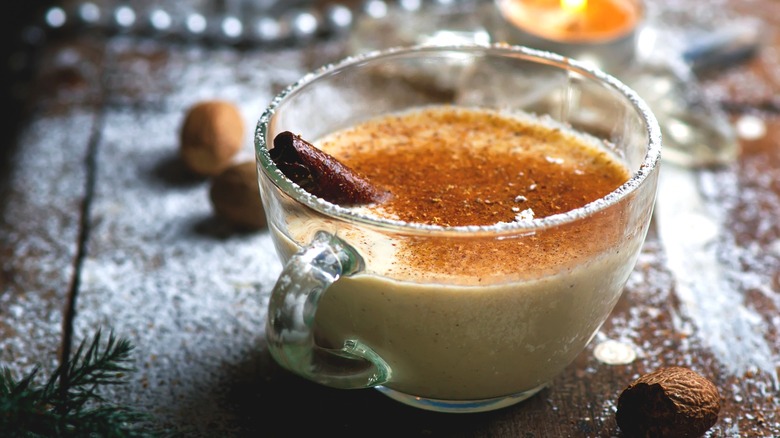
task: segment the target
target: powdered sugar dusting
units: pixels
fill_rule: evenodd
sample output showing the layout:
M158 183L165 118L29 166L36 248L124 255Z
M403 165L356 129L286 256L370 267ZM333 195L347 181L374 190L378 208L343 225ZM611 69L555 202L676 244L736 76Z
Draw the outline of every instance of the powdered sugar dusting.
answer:
M205 433L216 424L229 425L230 411L213 409L212 404L203 402L203 396L226 402L235 370L248 360L257 360L264 348L264 325L268 295L281 267L267 232L238 234L215 218L208 196L209 182L189 176L178 160L178 130L185 110L194 99L217 97L234 100L242 110L247 122L247 142L241 156L252 160L251 123L271 98L276 81L285 81L292 70L289 66L280 74L247 63L247 81L235 81L235 62L224 59L225 69L214 69L214 60L187 54L183 57L171 56L170 63L180 63L187 81L179 83L172 76L168 85L180 88L167 91L162 111L150 106L148 111L107 112L98 148L95 194L90 215L93 225L83 268L75 326L77 339L89 337L96 327L110 328L137 346L134 355L139 372L132 375L133 384L113 393L118 402L145 408L155 406L155 414L163 424L173 423L178 416L190 417L190 433ZM131 75L116 82L119 92L133 90ZM261 56L253 59L260 64L267 64L269 59ZM133 97L129 94L119 94L118 101ZM169 65L164 70L170 72L179 70ZM151 68L135 64L130 68Z
M53 114L38 120L26 130L21 139L9 174L1 178L8 181L8 192L3 192L4 187L0 184L0 221L2 225L0 236L0 365L9 366L17 379L31 371L34 364L41 364L43 374L56 368L62 333L63 316L74 265L78 236L79 210L83 198L85 183L85 173L79 165L84 159L94 119L88 113L74 111L66 115L58 116Z
M778 357L775 347L769 344L768 328L759 314L745 305L743 296L746 280L755 275L746 278L741 275L742 268L734 264L724 253L739 251L733 242L719 241L719 237L728 235L721 231L725 223L726 210L716 204L705 203L698 191L698 186L695 175L668 165L662 181L657 208L660 234L665 247L670 268L676 279L675 289L682 306L677 324L679 330L690 331L692 335L701 336L702 340L716 356L724 367L736 376L756 368L770 375L777 385L778 379L775 367ZM722 186L718 182L718 200L722 202L728 194L729 186Z
M633 362L636 358L636 353L633 347L629 344L613 340L607 340L597 344L594 348L594 356L599 360L604 363L612 365L625 365Z
M175 130L171 130L180 114L149 114L141 115L109 114L99 152L99 166L92 215L94 226L83 270L83 280L78 302L81 316L76 319L77 337L86 337L98 326L110 327L129 339L137 348L138 368L142 371L132 376L139 384L131 386L138 392L116 395L130 404L174 409L178 406L208 406L186 400L201 393L213 393L229 376L222 367L227 364L237 365L256 354L262 346L268 289L280 271L280 265L267 233L235 234L214 219L207 193L209 181L191 181L187 184L173 185L160 178L160 166L170 160L176 144ZM174 374L180 386L172 388L155 384L170 379ZM222 413L208 409L192 416L205 419ZM175 416L177 412L158 412L163 417Z

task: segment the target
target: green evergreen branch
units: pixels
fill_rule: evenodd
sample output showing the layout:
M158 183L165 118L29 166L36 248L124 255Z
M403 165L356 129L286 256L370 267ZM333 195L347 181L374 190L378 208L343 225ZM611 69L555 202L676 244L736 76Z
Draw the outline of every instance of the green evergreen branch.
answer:
M9 368L0 368L0 430L4 437L121 437L126 438L155 436L160 434L152 429L148 417L129 408L110 404L97 392L101 387L126 383L123 378L134 369L130 364L133 347L129 341L117 338L111 332L105 345L101 347L101 330L98 330L87 348L86 340L81 343L73 356L61 364L43 385L36 385L34 381L40 370L39 365L19 381L15 380Z

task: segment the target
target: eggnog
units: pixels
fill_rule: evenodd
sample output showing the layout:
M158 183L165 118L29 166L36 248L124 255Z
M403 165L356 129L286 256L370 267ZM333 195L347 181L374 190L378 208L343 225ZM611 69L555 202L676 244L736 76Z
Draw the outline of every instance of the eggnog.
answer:
M358 340L371 348L389 365L391 377L383 386L407 395L444 400L482 400L540 389L562 371L583 349L612 310L629 275L647 229L647 222L635 219L641 213L621 202L574 221L527 229L512 227L515 222L530 224L535 220L566 212L603 198L627 181L631 173L607 145L537 117L484 110L447 107L428 107L368 121L318 140L314 144L391 193L391 198L379 204L354 207L360 214L410 223L448 227L496 226L497 232L403 233L357 223L345 225L324 217L288 215L285 232L272 225L279 251L286 259L319 230L326 229L351 245L364 261L365 270L339 279L322 295L316 310L314 334L320 346L338 348L347 340Z

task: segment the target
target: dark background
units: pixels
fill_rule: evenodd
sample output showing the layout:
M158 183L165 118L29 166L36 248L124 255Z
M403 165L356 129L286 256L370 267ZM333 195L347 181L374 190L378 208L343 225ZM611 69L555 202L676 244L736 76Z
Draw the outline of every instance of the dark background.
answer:
M19 126L26 116L26 111L23 104L27 85L34 71L33 59L36 48L41 46L43 34L39 32L31 32L32 29L40 24L46 9L57 3L49 0L12 0L0 2L0 31L2 70L0 80L2 84L0 88L0 103L2 111L0 115L2 133L2 152L0 156L0 163L5 158L7 149L13 144L19 130Z

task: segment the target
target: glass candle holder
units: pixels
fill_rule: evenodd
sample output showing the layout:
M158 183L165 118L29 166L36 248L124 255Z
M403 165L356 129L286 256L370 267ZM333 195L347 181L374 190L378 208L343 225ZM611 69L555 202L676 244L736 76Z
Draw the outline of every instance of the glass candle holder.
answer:
M644 16L643 7L639 0L496 0L495 4L498 10L498 18L493 27L494 38L513 44L519 44L564 55L592 65L597 68L615 74L633 61L635 55L636 37Z

